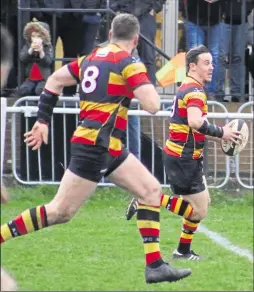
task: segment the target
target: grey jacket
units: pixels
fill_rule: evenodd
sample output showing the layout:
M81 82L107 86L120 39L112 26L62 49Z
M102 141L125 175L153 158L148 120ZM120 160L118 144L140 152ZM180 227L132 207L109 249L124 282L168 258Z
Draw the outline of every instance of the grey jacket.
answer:
M51 75L51 66L53 62L53 49L52 45L45 45L43 46L45 55L41 60L38 55L32 54L31 56L28 52L29 49L31 44L27 42L23 47L20 53L20 59L25 68L25 77L29 76L30 71L32 67L33 63L37 63L43 76L46 82L47 78Z

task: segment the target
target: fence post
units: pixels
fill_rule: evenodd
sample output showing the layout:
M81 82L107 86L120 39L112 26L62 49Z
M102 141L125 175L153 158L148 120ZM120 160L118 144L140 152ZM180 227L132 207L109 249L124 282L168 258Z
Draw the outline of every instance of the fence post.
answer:
M3 174L4 158L4 152L5 140L6 124L7 106L7 99L1 97L1 179Z

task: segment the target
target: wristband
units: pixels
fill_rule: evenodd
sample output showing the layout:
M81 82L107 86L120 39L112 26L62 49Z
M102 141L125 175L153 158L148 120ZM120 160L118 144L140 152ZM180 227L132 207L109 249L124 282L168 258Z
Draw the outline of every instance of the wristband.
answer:
M53 110L58 100L58 95L55 94L51 92L46 89L43 89L45 90L41 93L40 98L38 105L37 120L42 123L48 124L50 123L52 114L53 114Z
M219 127L213 124L208 123L205 119L202 125L198 130L198 132L199 132L206 135L214 137L222 138L223 136L223 128L221 127Z

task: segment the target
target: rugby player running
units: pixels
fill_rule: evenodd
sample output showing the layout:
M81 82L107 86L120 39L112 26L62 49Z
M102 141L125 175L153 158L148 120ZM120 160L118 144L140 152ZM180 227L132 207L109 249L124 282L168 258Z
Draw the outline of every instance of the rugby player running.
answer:
M125 136L128 110L131 100L135 96L139 101L143 109L154 114L160 109L160 99L154 87L149 81L144 64L131 55L138 43L139 32L140 28L137 18L129 14L119 14L114 18L109 35L110 43L102 48L97 48L89 55L64 66L52 74L48 79L38 105L38 118L31 131L25 133L25 141L33 150L37 150L43 142L47 144L48 140L48 128L54 107L64 86L70 86L80 83L80 120L71 140L71 157L69 165L61 181L58 191L51 202L25 211L16 218L1 226L1 242L56 224L67 223L95 190L98 183L103 176L108 176L110 181L134 194L140 200L137 212L137 225L143 240L146 260L145 277L147 283L154 283L166 281L170 282L179 280L192 274L190 269L177 269L164 262L161 255L159 239L160 231L160 209L161 187L159 183L139 160L122 146L122 140Z
M174 101L169 127L169 133L168 138L164 147L163 159L165 168L173 194L177 195L182 197L168 196L163 194L161 197L161 206L178 215L183 216L183 222L182 231L177 249L173 253L173 258L177 259L198 260L202 258L191 249L191 245L195 231L197 230L201 220L206 217L210 200L209 192L207 188L205 177L203 171L203 151L205 139L213 140L218 142L222 139L239 143L241 139L238 132L231 131L230 123L223 127L219 127L213 124L208 123L206 117L208 108L207 105L207 97L204 85L212 80L213 67L211 54L205 46L201 45L190 50L186 55L187 76L179 88ZM136 198L133 198L128 206L126 214L127 220L130 220L136 212L138 203Z

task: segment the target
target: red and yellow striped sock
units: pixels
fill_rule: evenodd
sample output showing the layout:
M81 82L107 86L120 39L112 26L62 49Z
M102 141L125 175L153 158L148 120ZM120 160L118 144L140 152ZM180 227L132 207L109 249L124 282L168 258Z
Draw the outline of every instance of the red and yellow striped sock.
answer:
M164 195L166 194L162 194L161 199L161 206L172 212L174 212L173 213L185 218L190 218L193 212L193 209L190 203L186 201L179 197Z
M156 268L164 263L161 257L160 250L159 235L160 237L160 207L147 206L139 203L137 210L137 225L139 229L141 235L143 239L145 255L146 260L146 264L153 268Z
M20 215L13 220L8 223L1 226L1 243L2 243L11 239L15 237L21 236L35 231L39 230L48 226L46 211L45 206L38 206L35 208L29 209L20 214Z
M182 232L180 238L179 242L178 249L177 249L179 253L186 254L190 252L190 247L195 233L199 225L200 221L197 221L184 219L183 222Z

